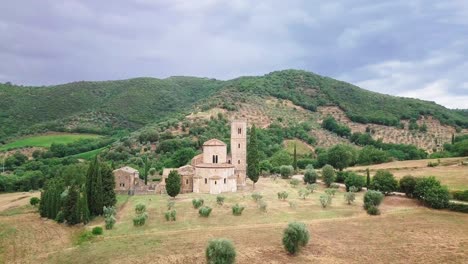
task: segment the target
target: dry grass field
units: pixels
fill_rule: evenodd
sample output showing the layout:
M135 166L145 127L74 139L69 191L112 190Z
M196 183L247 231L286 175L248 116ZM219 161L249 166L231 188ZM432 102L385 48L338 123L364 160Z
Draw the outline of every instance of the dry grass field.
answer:
M216 195L184 194L175 198L177 222L166 222L163 216L169 198L165 196L119 196L117 221L116 228L78 246L76 240L83 227L67 227L48 220L42 220L31 206L25 204L15 211L11 208L0 213L0 259L7 263L204 263L204 248L211 238L223 237L233 240L237 250L237 263L410 263L466 263L468 259L468 214L432 210L418 205L416 201L399 197L386 197L381 207L382 216L368 216L362 208L362 193L358 194L354 205L346 205L343 196L343 190L336 194L330 207L322 210L317 199L325 189L320 188L305 200L299 198L297 192L300 187L292 188L286 180L261 178L255 190L263 195L268 205L268 212L261 212L251 198L251 185L247 190L237 193L225 194L226 200L223 206L216 205ZM296 256L287 255L281 245L282 232L288 222L294 220L305 222L311 234L311 242ZM147 225L135 228L132 223L136 203L145 203L149 214ZM204 199L206 204L212 207L213 211L209 218L198 217L198 211L192 208L191 201L195 197ZM276 193L284 190L289 193L288 200L296 203L296 208L291 208L288 201L278 201ZM242 216L232 216L231 207L236 202L246 207ZM103 224L102 218L98 218L85 228ZM5 199L0 194L0 201Z
M391 171L398 179L406 175L411 175L416 177L433 176L440 180L442 184L447 185L452 190L464 190L468 189L468 166L460 164L464 161L465 165L468 161L468 157L462 158L448 158L440 159L440 165L435 167L428 167L428 162L437 163L438 159L410 160L412 161L398 161L380 164L376 165L352 167L347 169L348 170L356 171L361 173L365 172L366 168L370 169L372 176L378 169L383 169Z

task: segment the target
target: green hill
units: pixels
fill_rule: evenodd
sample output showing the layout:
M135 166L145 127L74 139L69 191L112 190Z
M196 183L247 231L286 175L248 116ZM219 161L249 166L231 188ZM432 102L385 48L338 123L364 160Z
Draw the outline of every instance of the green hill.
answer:
M352 121L363 123L372 123L397 126L401 119L417 118L421 115L432 115L443 123L468 129L468 117L466 111L452 110L428 101L390 96L368 91L347 83L300 70L284 70L257 77L243 77L226 81L205 78L187 77L172 77L164 79L148 78L138 78L126 80L95 82L76 82L53 86L31 87L0 84L0 97L3 101L0 105L0 141L17 135L48 131L83 132L106 134L112 134L119 130L135 130L145 125L179 116L188 112L196 105L207 107L218 106L233 110L237 99L229 94L237 94L274 97L287 100L314 112L318 106L333 105L341 107Z

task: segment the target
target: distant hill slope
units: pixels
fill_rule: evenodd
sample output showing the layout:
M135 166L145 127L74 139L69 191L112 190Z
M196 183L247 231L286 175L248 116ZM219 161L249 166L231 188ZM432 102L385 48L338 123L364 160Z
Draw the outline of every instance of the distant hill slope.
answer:
M419 118L421 115L432 116L444 124L468 129L468 115L466 111L448 109L432 102L391 96L368 91L347 83L300 70L284 70L257 77L242 77L227 81L204 78L188 77L172 77L164 79L148 78L140 78L125 80L97 82L77 82L54 86L36 87L28 87L0 84L0 140L20 134L49 130L103 133L112 133L120 129L134 130L145 125L164 120L173 117L184 116L196 107L206 110L216 107L236 112L240 100L244 100L251 95L263 98L270 97L288 100L304 109L314 112L321 106L339 106L351 121L362 123L370 123L394 126L399 125L401 119Z

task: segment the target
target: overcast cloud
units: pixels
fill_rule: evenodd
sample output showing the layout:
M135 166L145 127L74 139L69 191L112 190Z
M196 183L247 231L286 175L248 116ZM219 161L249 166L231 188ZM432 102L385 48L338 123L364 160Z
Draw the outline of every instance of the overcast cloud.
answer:
M276 70L291 68L302 69L353 83L363 88L388 94L431 100L450 108L468 108L468 1L462 0L445 1L409 0L379 1L365 0L317 1L286 1L210 0L184 1L180 0L90 1L15 0L1 2L0 31L0 81L28 85L48 85L83 80L111 80L145 76L163 78L173 75L186 75L227 79L245 75L260 75Z

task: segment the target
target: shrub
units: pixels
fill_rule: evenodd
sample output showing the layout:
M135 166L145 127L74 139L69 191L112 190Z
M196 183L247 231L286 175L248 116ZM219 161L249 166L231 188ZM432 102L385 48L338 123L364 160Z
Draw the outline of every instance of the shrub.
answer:
M113 206L104 206L103 209L103 214L105 218L106 216L106 218L111 216L115 216L116 214L116 208Z
M403 177L402 177L399 182L400 187L401 191L405 193L407 197L413 197L417 181L415 177L408 175Z
M368 210L366 210L369 215L379 215L380 213L380 211L378 207L376 206L371 205L366 209Z
M176 221L176 211L174 208L173 210L167 211L166 211L164 216L165 216L166 221Z
M342 171L338 171L337 173L336 171L336 176L335 181L339 183L344 183L344 182L346 178L349 174L349 172Z
M335 189L339 189L340 185L336 183L332 183L331 185L330 183L330 188Z
M231 241L224 239L214 239L210 240L205 253L208 264L230 264L235 263L236 252L234 247Z
M290 183L293 187L297 187L299 185L300 181L297 179L292 179L291 178Z
M463 190L465 191L454 191L451 193L453 197L453 199L461 201L468 201L468 190Z
M326 190L325 188L325 192L327 195L334 196L336 192L336 189L327 188Z
M251 196L253 200L257 202L261 200L263 197L261 194L255 192L255 194L254 192Z
M310 190L309 190L306 188L301 188L298 192L300 198L305 199L311 194Z
M306 188L312 193L316 190L318 189L318 185L314 183L315 184L308 184L307 183Z
M333 167L332 166L327 164L322 169L322 176L323 180L327 187L329 187L330 186L332 182L334 182L336 177L335 175L335 171Z
M358 188L357 188L354 186L350 186L349 188L349 192L353 192L354 193L358 192Z
M304 182L307 184L311 184L316 183L317 176L317 172L313 168L309 169L309 168L305 171L304 178Z
M145 224L148 217L147 213L145 212L142 213L137 215L133 218L133 222L134 226L138 227L139 226L143 226Z
M94 236L91 231L85 230L79 234L79 235L76 242L77 245L80 245L93 239L94 237Z
M423 199L424 196L428 191L430 189L441 186L440 181L438 181L435 177L431 176L430 177L426 177L420 178L416 181L416 184L414 190L414 197L418 198L419 199Z
M30 205L35 206L39 204L40 203L40 199L36 197L32 197L30 200Z
M258 204L258 209L259 207L260 211L265 212L267 211L267 203L265 201L261 200L260 200Z
M170 201L167 202L167 210L172 210L175 206L175 202L170 200Z
M371 184L371 188L372 190L376 190L381 192L385 195L387 195L392 192L397 190L398 185L397 181L394 177L393 174L388 171L384 170L378 170L372 180Z
M200 207L199 211L199 215L205 217L209 217L210 214L212 210L213 209L207 206L203 206L201 207Z
M425 191L424 195L421 200L428 206L435 209L443 209L448 207L450 199L450 195L448 190L446 186L435 186Z
M279 192L277 193L278 197L278 199L282 200L286 200L288 197L288 193L285 191L281 192Z
M245 208L245 207L238 205L240 204L234 204L236 205L232 206L232 214L236 216L240 216Z
M106 230L110 230L113 229L113 225L114 226L116 222L116 217L115 219L114 215L110 215L109 217L105 217L105 226Z
M280 173L282 178L286 179L290 177L293 174L294 170L293 166L289 165L282 165L280 168Z
M297 208L297 206L296 202L292 201L289 201L289 204L290 208L295 209Z
M440 164L437 162L428 162L427 166L430 167L436 167Z
M136 214L141 214L145 212L146 212L146 206L143 204L140 203L136 205L135 210Z
M464 213L468 213L468 205L466 204L450 202L448 205L448 209L452 211L460 212Z
M358 191L361 191L363 186L365 186L366 182L365 178L354 173L350 173L344 182L346 186L346 190L349 191L349 188L352 186L356 187Z
M379 206L382 201L384 197L384 196L380 191L370 190L366 192L364 196L364 207L366 210L370 207L373 206L375 207Z
M319 199L320 203L323 208L325 208L331 204L331 199L332 199L330 195L326 194L324 194L319 197Z
M282 242L287 252L291 254L295 254L299 252L300 248L305 246L308 244L310 237L309 231L304 223L296 222L288 223L288 227L284 230Z
M349 205L353 202L354 202L355 198L355 192L349 191L350 192L346 192L344 195L345 200L346 200Z
M102 235L103 233L103 228L99 226L97 226L92 229L92 234L95 235Z
M202 199L193 199L192 202L193 208L197 209L201 207L204 203L204 200Z
M223 196L218 195L216 198L216 201L218 205L223 205L224 203L225 197Z
M63 223L65 221L65 217L63 211L59 211L56 216L55 219L55 221L59 223Z

